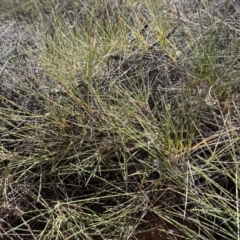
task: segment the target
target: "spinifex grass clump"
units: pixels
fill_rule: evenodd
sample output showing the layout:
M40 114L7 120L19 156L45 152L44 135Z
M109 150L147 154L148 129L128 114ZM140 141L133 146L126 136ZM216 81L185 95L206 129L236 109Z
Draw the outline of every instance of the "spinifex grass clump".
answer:
M14 48L16 42L6 44L6 35L0 35L1 50L11 53L0 59L1 69L0 102L1 126L0 130L1 144L0 162L1 188L0 235L4 239L195 239L239 239L239 115L239 67L238 63L239 45L237 3L225 1L217 4L201 1L198 6L180 4L156 3L152 1L145 5L140 5L133 2L97 2L82 4L81 11L77 13L77 7L63 11L55 7L49 16L42 15L39 29L48 26L34 38L38 43L33 47L22 34L18 34L21 48ZM226 36L235 36L227 42L223 40ZM6 30L13 28L8 24Z

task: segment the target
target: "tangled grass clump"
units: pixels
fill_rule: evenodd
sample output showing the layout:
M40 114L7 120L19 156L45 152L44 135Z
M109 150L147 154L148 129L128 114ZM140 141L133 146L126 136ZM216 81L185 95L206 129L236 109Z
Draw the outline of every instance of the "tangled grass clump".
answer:
M197 5L177 2L171 5L166 1L156 2L152 0L142 5L133 1L119 1L114 4L110 1L82 1L81 6L72 2L67 4L53 4L51 11L47 12L36 2L40 18L31 25L18 21L1 23L0 46L0 190L0 239L134 239L240 239L239 190L240 133L239 84L240 71L239 66L239 2L224 0L214 3L203 0Z

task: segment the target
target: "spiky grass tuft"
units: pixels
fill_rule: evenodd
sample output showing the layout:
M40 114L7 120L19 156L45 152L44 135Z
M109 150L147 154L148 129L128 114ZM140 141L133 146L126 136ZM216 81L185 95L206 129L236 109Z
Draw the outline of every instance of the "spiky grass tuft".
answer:
M239 204L239 129L239 41L239 3L235 1L220 1L216 3L201 0L198 5L176 2L169 6L169 2L152 0L142 5L133 1L108 2L104 1L83 1L80 6L74 2L57 4L53 1L49 12L37 2L39 24L35 23L30 27L23 23L1 23L0 48L4 54L0 54L0 123L1 148L0 157L0 236L4 239L185 239L240 239ZM16 32L17 40L11 42ZM33 34L32 27L38 30Z

